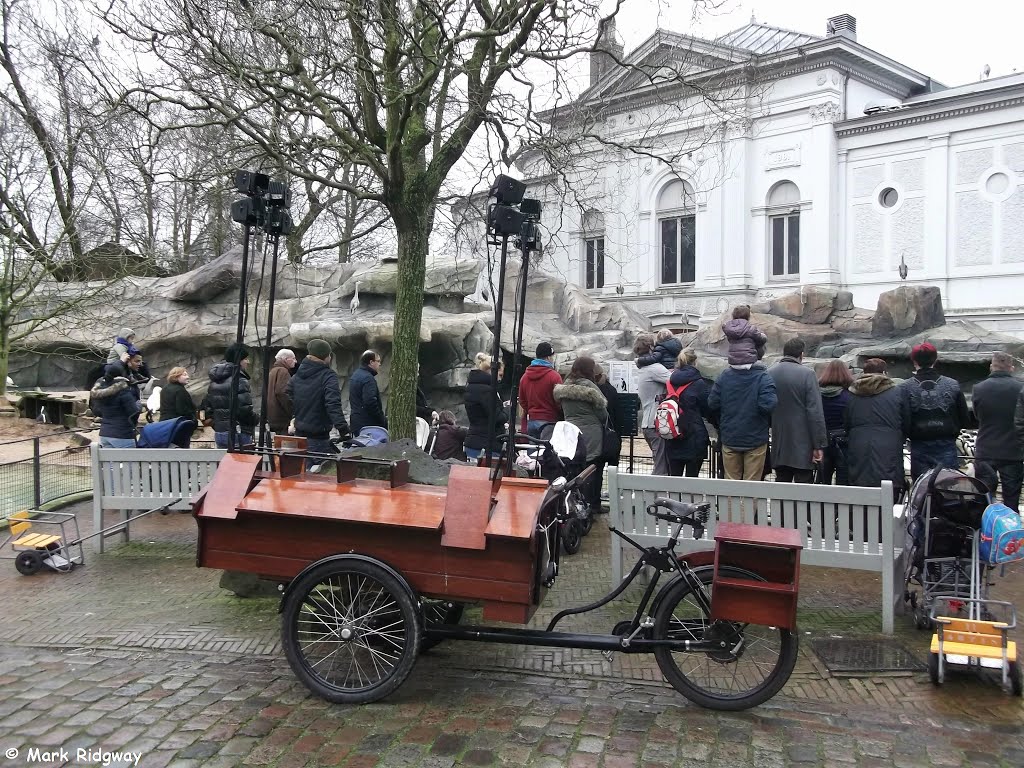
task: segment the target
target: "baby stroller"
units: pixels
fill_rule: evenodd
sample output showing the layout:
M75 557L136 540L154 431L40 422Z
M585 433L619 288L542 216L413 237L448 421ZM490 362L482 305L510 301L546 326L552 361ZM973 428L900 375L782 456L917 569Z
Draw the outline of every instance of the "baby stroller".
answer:
M178 417L167 420L154 422L145 426L141 429L137 443L137 448L188 448L191 437L197 425L196 420Z
M542 446L532 443L517 443L515 447L517 454L516 466L530 476L545 479L550 483L560 476L568 481L574 478L586 468L586 444L579 428L568 422L562 421L543 425L538 438L548 442ZM586 501L580 488L576 488L570 494L568 502L576 512L562 527L562 546L566 554L576 554L582 546L582 537L589 533L593 524L593 513Z
M906 580L905 600L911 604L917 629L931 628L933 602L939 596L975 606L971 601L985 600L987 593L986 575L978 560L978 534L984 512L990 501L988 488L980 481L958 470L936 467L921 475L910 490L907 511L907 529L905 542ZM910 589L914 583L920 586L921 594Z
M385 428L376 426L367 426L360 430L359 434L340 443L341 449L360 448L365 448L383 444L389 442L389 433Z

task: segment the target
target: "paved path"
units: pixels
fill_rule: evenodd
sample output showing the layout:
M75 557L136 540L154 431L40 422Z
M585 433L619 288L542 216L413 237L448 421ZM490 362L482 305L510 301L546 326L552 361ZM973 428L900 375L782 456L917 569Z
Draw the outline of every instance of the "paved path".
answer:
M7 561L0 570L3 604L0 628L0 752L18 747L20 756L3 764L25 765L29 747L76 747L145 752L139 765L369 765L708 766L1011 766L1024 766L1024 705L989 682L959 676L936 690L923 674L833 677L811 650L810 638L836 635L866 637L879 629L877 578L865 574L808 568L803 572L799 623L805 632L796 672L779 697L746 714L712 713L691 705L663 683L652 656L615 656L610 664L597 652L449 642L423 657L400 692L385 702L358 708L339 707L312 698L293 676L280 652L276 599L241 600L217 588L218 573L194 568L195 525L189 516L176 514L140 520L132 545L114 547L101 557L87 551L87 565L69 574L18 575ZM569 559L537 622L561 607L593 600L608 585L608 532L597 526L579 556ZM628 611L624 608L577 619L576 629L602 632ZM902 619L899 640L921 659L928 638ZM1023 605L1020 568L998 584L994 591ZM88 525L88 505L78 506L84 532ZM100 764L78 760L71 749L68 765Z

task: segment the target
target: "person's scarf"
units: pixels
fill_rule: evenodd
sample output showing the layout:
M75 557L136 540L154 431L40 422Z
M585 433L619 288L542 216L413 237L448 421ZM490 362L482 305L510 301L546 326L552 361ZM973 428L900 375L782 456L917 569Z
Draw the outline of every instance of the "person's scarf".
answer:
M133 356L140 353L137 347L135 347L131 342L119 336L115 340L116 343L125 346L129 355Z

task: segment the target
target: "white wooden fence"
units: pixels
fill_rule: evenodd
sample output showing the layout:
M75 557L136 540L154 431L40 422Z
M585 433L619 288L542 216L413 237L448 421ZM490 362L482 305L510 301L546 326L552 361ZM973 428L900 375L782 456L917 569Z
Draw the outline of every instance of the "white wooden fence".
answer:
M107 533L96 537L98 551L103 552L105 539L109 536L120 535L123 541L129 540L129 524L133 512L156 509L176 499L180 499L172 509L189 509L191 499L199 493L212 478L221 458L227 452L222 449L123 449L102 447L94 443L91 447L91 457L93 484L93 531L103 529L103 510L116 510L122 513L122 525Z
M713 548L717 522L732 522L797 529L805 541L800 563L807 565L874 571L882 576L882 631L892 634L895 612L903 603L903 567L894 532L903 530L902 507L894 517L892 484L886 480L880 488L872 488L622 474L613 467L608 471L610 514L609 524L644 546L665 544L670 534L669 524L648 515L645 508L661 495L686 502L712 502L711 516L702 539L694 540L687 526L676 549L680 553ZM624 554L634 549L615 534L612 538L612 586L622 581Z

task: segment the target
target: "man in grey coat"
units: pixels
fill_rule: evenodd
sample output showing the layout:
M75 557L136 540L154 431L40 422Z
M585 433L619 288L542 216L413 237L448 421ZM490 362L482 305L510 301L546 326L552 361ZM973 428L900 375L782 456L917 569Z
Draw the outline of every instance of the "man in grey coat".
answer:
M637 388L641 403L642 413L641 427L642 433L652 452L653 464L653 475L670 475L670 466L665 441L654 427L654 421L657 405L666 393L666 384L669 380L671 373L661 362L639 367L637 379ZM638 358L652 353L655 345L654 334L644 333L639 335L635 341L633 351Z
M776 386L778 404L772 415L771 458L777 482L812 483L813 464L822 460L824 448L827 444L827 434L819 386L814 372L802 365L805 344L800 338L788 340L783 348L783 358L768 370Z

